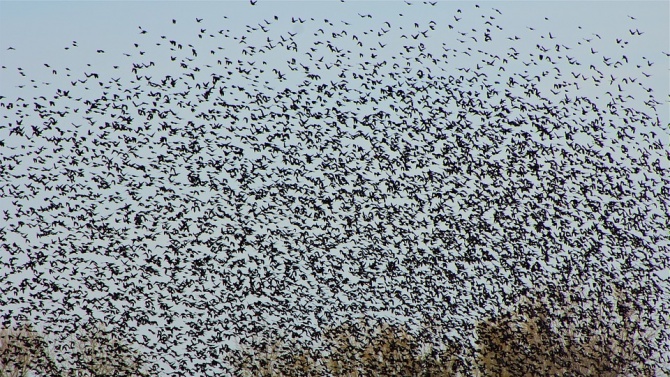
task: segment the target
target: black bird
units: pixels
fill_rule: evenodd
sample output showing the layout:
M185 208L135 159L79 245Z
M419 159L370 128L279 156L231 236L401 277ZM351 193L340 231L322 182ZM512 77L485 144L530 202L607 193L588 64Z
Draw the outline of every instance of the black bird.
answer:
M669 326L670 308L657 304L665 295L660 272L669 264L663 210L668 202L667 125L660 124L662 101L654 98L651 55L640 54L641 61L610 55L599 34L577 36L589 49L571 44L542 21L527 29L552 43L525 47L523 39L495 24L508 12L470 7L467 29L462 27L463 10L454 11L454 22L416 17L437 3L413 4L408 11L377 21L375 9L350 18L291 17L292 31L277 16L245 15L255 20L242 30L220 25L212 35L200 26L170 38L167 30L150 34L140 27L143 40L121 54L102 45L105 59L90 59L94 50L80 52L87 69L59 68L54 60L43 64L73 78L50 81L41 66L3 69L19 86L0 98L3 120L0 130L0 272L0 310L8 327L29 318L50 332L59 355L37 375L71 375L88 369L93 374L179 376L265 374L260 369L241 372L244 351L231 348L236 341L257 354L255 361L279 339L324 355L347 355L349 350L333 351L324 334L348 335L345 324L361 344L377 344L359 328L393 314L419 344L460 350L449 363L464 376L477 366L466 361L485 356L503 370L505 344L495 344L486 356L487 323L512 343L523 329L540 328L554 360L553 344L593 344L585 355L609 356L606 334L614 327L634 334ZM87 351L67 343L77 338L114 339L97 348L111 370L94 372ZM565 373L610 374L609 363L580 365L580 347L574 346ZM271 367L296 376L294 358L278 355ZM625 374L655 374L652 360L642 360ZM546 375L548 371L521 362L508 370L525 369L529 375ZM332 365L355 366L360 360L326 363L314 375L328 375ZM650 337L643 346L666 351L662 337ZM648 353L629 344L627 362ZM612 25L621 33L641 34L624 23ZM144 361L146 368L128 369L128 360ZM593 323L605 323L605 329L590 337ZM617 38L617 49L637 47L634 37L628 46ZM486 43L494 41L505 53L493 52ZM536 360L545 346L532 344ZM556 314L562 320L534 325ZM585 339L569 338L571 330Z

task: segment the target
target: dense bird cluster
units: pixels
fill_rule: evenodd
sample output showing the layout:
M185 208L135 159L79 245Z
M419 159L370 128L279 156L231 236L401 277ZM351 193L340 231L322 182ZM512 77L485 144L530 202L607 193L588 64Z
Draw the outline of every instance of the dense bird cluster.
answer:
M107 57L110 67L89 66L82 73L44 64L59 86L27 81L24 91L38 95L0 99L0 312L7 323L30 318L53 334L70 334L94 318L143 345L162 375L214 375L227 369L224 354L234 342L249 343L253 334L270 333L311 342L327 327L363 316L384 317L415 325L440 322L445 332L418 334L431 342L470 338L474 320L513 302L530 289L544 286L556 301L563 291L578 288L597 303L609 300L608 284L635 287L644 314L639 326L668 327L668 285L654 271L668 269L669 127L658 120L658 105L645 81L651 61L636 55L632 47L643 32L632 18L619 35L590 35L572 45L538 25L512 36L498 24L503 12L472 4L462 9L432 4L451 16L426 23L400 14L388 21L366 13L347 20L273 17L241 30L228 30L224 16L167 20L164 31L139 28L138 39L124 55ZM619 56L605 56L597 51L604 42L621 45ZM171 26L190 23L193 35L171 34ZM655 339L657 350L669 350L666 329ZM594 315L585 302L581 316ZM28 81L32 75L18 68Z

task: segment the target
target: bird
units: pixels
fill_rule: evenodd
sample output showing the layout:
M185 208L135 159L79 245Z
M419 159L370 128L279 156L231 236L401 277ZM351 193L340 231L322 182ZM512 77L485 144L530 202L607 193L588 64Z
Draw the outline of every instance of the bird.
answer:
M612 297L615 285L640 292L639 313L654 313L657 323L666 326L670 308L654 305L663 294L662 280L652 273L668 263L662 210L667 203L667 127L658 120L662 103L651 86L656 66L651 54L609 53L604 31L567 38L550 27L547 17L526 15L524 35L516 36L505 8L442 9L447 19L417 17L434 11L437 2L414 3L399 15L370 10L317 18L298 10L291 18L260 12L255 0L245 5L250 21L245 29L226 26L226 15L195 19L197 26L169 34L177 18L166 17L152 33L118 24L125 52L103 44L87 51L63 50L30 68L8 60L2 74L22 85L0 97L3 120L0 130L0 220L0 308L9 324L29 318L49 328L71 370L44 375L68 375L92 367L68 341L104 325L97 334L134 342L153 375L176 376L239 375L241 350L232 350L236 339L251 351L265 352L278 337L328 355L327 333L347 334L342 326L358 321L376 323L391 314L402 324L438 323L426 329L408 327L419 344L450 345L470 356L482 351L471 341L485 323L507 323L499 329L512 328L504 310L514 307L530 321L541 296L557 312L570 294L574 319L557 321L562 327L609 320L615 316ZM617 48L632 49L646 37L626 21L615 24ZM112 343L110 368L120 368L128 347ZM277 371L294 367L280 357L273 361ZM663 350L662 339L653 338L645 346ZM365 342L367 335L352 326L353 337ZM467 375L465 356L453 365ZM218 33L208 34L206 24L219 22ZM632 334L643 326L627 319ZM618 40L631 33L630 46Z

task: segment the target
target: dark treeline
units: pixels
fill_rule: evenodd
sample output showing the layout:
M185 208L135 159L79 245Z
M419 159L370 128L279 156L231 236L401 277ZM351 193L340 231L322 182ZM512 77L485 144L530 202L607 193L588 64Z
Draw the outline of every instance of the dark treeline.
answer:
M640 307L631 293L614 287L611 304L603 307L589 307L588 300L575 293L558 293L554 296L543 294L530 295L513 307L478 323L475 332L475 353L470 353L458 340L441 344L426 344L415 337L410 327L372 318L342 324L324 331L318 349L290 339L250 339L243 347L212 357L228 363L240 376L540 376L657 376L663 369L650 362L654 350L649 347L649 339L658 333L639 327ZM144 357L131 342L121 340L99 323L79 333L69 344L57 347L73 347L75 357L66 365L58 364L48 336L27 325L4 329L0 334L0 377L53 376L91 377L114 376L148 376ZM585 309L598 315L588 316L586 321L575 321ZM429 326L421 331L432 331Z

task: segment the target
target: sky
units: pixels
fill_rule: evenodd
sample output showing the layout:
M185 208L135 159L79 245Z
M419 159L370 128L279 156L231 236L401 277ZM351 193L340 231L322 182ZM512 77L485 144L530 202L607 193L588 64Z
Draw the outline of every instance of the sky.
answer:
M36 68L48 61L56 67L104 60L108 62L117 61L113 57L129 51L134 42L140 41L139 26L153 34L187 32L198 26L189 21L201 16L210 30L224 28L239 32L247 25L255 26L259 21L278 15L285 19L302 14L319 19L330 17L334 20L348 19L358 13L375 11L375 18L369 20L372 24L396 17L403 12L410 16L439 21L465 3L441 2L437 12L418 6L414 7L394 2L332 2L310 1L295 2L275 1L261 2L251 9L246 2L150 1L137 2L81 1L64 2L56 1L2 1L2 53L3 65L14 68L2 70L3 90L15 89L11 81L14 77L15 67ZM527 38L534 34L529 28L552 31L554 36L565 42L588 44L584 39L591 39L602 49L601 54L616 59L623 50L615 43L615 38L624 38L635 45L625 51L642 64L648 61L657 63L642 70L649 74L655 94L666 104L666 109L658 111L667 123L667 100L670 81L666 61L669 48L667 3L662 1L557 1L528 2L515 1L506 3L484 2L482 7L502 9L497 5L504 5L504 16L498 19L507 34L522 34ZM645 34L632 36L627 32L631 29L640 29ZM173 17L182 20L176 26L169 25ZM78 47L65 50L73 41L77 41ZM107 51L102 55L93 54L98 48ZM205 11L213 17L204 17ZM13 46L18 50L6 50ZM622 76L628 72L619 70ZM316 26L301 26L308 29ZM302 30L306 33L316 30ZM297 29L301 25L291 25Z
M201 25L210 32L224 28L238 33L276 15L285 21L294 16L322 19L344 20L374 11L374 17L347 27L352 33L394 18L413 17L427 21L432 19L441 23L459 8L472 7L476 2L439 2L439 8L412 6L400 2L362 1L353 2L305 1L296 2L274 1L261 2L251 8L247 2L233 1L146 1L138 2L116 1L2 1L0 58L6 68L0 71L4 95L10 98L21 93L16 81L23 77L15 73L19 66L36 80L41 76L56 85L51 69L42 65L47 62L54 68L85 69L88 63L100 70L109 69L123 60L123 53L131 53L134 44L157 34L185 35ZM641 76L640 71L651 76L642 76L658 101L662 103L657 112L662 124L670 122L668 104L670 76L667 64L670 47L667 1L547 1L535 2L513 1L509 2L483 2L482 7L504 10L504 15L495 19L504 30L500 35L523 35L525 40L517 45L524 47L537 47L529 39L549 43L547 31L566 44L587 49L594 45L599 64L603 56L618 60L625 54L631 62L614 71L621 76ZM308 35L317 30L316 25L284 24L284 28ZM203 18L202 24L189 23L198 17ZM631 36L630 31L639 30L644 34ZM171 20L176 18L182 21L172 25ZM493 53L496 44L487 46ZM500 42L501 51L508 45ZM141 36L140 27L148 33ZM434 37L431 41L447 41ZM587 82L582 90L589 90ZM100 49L106 53L94 53Z
M130 100L139 107L152 100L150 82L158 82L167 76L183 78L181 63L201 82L215 74L226 76L231 90L221 94L225 101L240 106L251 99L237 93L236 84L261 94L262 82L273 91L301 86L307 70L328 86L338 82L337 59L364 73L379 69L379 88L397 82L394 73L407 80L429 74L463 76L485 72L493 90L504 91L510 78L519 81L522 74L554 101L582 96L605 108L620 84L629 107L642 110L653 120L639 125L638 134L654 131L653 139L667 146L670 135L669 3L664 1L440 2L433 6L421 2L383 1L259 1L254 6L247 2L147 1L0 1L0 140L4 140L3 158L42 146L10 132L19 117L36 120L32 107L21 113L6 106L21 99L44 104L55 96L66 111L107 92L143 92ZM467 287L447 288L448 293L465 292L462 303L473 306L479 293L493 294L480 311L458 310L444 315L461 323L498 309L515 285L491 281L491 276L509 277L510 271L495 262L467 265L458 257L446 262L446 270L467 275ZM277 201L266 199L239 199L246 210L255 213L254 232L289 236L281 251L299 249L301 224L291 214L272 221L261 214ZM282 306L307 307L314 311L332 299L354 308L356 294L330 289L331 282L315 284L312 278L297 279L287 290L295 295ZM118 216L128 202L149 219L151 198L158 195L153 188L141 187L131 201L123 196L123 182L98 191L107 202L96 204L96 216L127 225L134 222ZM655 149L650 158L662 168L635 175L633 181L651 186L653 196L637 209L647 212L649 224L667 217L667 197L662 190L662 169L668 169L668 156ZM221 199L217 190L199 191L174 183L191 181L194 161L176 161L158 180L179 193L173 204L200 202L208 205ZM330 224L333 229L310 235L339 240L332 251L331 260L361 254L380 237L345 236L344 220ZM47 203L56 191L44 190L22 199L10 185L30 184L25 177L11 181L3 170L0 209L18 214L15 200L28 205ZM104 281L110 270L83 272L74 267L50 277L66 291L84 291L87 278ZM159 255L184 240L169 233L177 222L156 216L168 225L138 249L143 258ZM34 166L67 169L72 153L54 151L56 157L43 161L20 157L12 174L29 173ZM155 275L147 301L157 306L171 281L189 281L191 274L164 273ZM402 250L405 237L425 247L419 236L446 231L438 225L395 224L407 232L392 238ZM30 259L31 245L49 242L37 239L37 226L25 236L17 232L7 234L6 243L17 243L21 260ZM440 209L415 209L413 200L381 185L378 190L394 197L387 205L407 206L419 222ZM82 179L50 175L54 185L76 182L89 190L106 171L92 166L85 169ZM272 161L272 156L254 150L245 142L256 136L258 130L242 130L237 143L250 161ZM70 115L59 122L59 130L81 137L89 126L84 117ZM183 300L173 298L175 325L192 330L194 323ZM41 312L31 314L36 322L62 309L67 293L53 294ZM448 203L446 212L465 221L480 214L463 200ZM186 120L193 120L188 107L201 111L209 103L193 93L184 97L196 105L169 107ZM253 251L220 263L221 267L240 262L248 269L266 269ZM137 161L153 161L160 147L149 137L135 151ZM98 250L114 243L74 232L73 244ZM385 137L401 147L422 143L417 136L389 129ZM136 325L135 333L156 341L166 319L156 314L157 325ZM136 262L104 253L78 256L83 260L110 265ZM34 272L9 270L7 256L2 256L6 289ZM190 284L185 295L200 304L209 300L198 296L215 285L220 276L199 286ZM346 258L340 278L347 278L353 288L360 277L354 270L358 263ZM365 152L376 148L372 142L346 136L343 146ZM337 105L355 112L374 112L379 103ZM414 64L409 57L425 51L444 60ZM556 273L571 259L563 254L544 267ZM669 245L660 228L646 236L660 235L654 246L659 254ZM151 304L125 303L118 307L138 315ZM612 143L611 155L622 164L629 161L625 151ZM398 169L364 166L361 158L359 169L401 175ZM234 298L248 304L273 302L269 299L243 295ZM300 47L298 54L285 48L263 48L292 40ZM121 243L147 234L145 227L127 231ZM349 50L339 57L325 46L326 39ZM19 310L32 300L15 292L18 301L6 310ZM23 218L16 216L0 220L0 228L11 228ZM670 273L667 264L652 272L667 283ZM333 212L342 215L354 210L336 200ZM576 134L576 142L591 147L594 142L587 134ZM379 287L381 293L369 302L393 300L392 294ZM573 86L560 88L554 65ZM189 342L184 341L169 357L182 358ZM326 179L329 171L314 168L308 177ZM278 201L294 211L300 196ZM378 304L377 315L404 317ZM93 111L94 130L109 118ZM221 228L240 226L242 219L214 223ZM370 83L347 77L363 94ZM112 162L123 163L111 150L98 153ZM246 67L259 76L257 83L237 69ZM191 142L185 135L170 137L174 145ZM612 271L623 272L623 261L610 260ZM297 151L296 156L318 156L318 149ZM55 246L68 235L64 232L49 237ZM325 289L325 300L310 302L309 298ZM81 201L61 194L63 206ZM207 212L198 208L189 216L194 221ZM512 154L504 151L490 158L503 161ZM68 90L81 101L58 94L58 89ZM214 205L219 211L232 210L233 204ZM298 320L314 324L314 312ZM254 191L273 184L254 181ZM646 103L652 94L657 102L653 111ZM229 180L232 193L244 186ZM280 318L267 317L265 324L281 323ZM477 194L475 179L465 185ZM566 115L566 122L577 121L579 115ZM283 143L300 143L295 134ZM626 201L622 198L599 198L607 202ZM81 304L75 304L79 314L88 313ZM391 286L385 277L374 284ZM630 147L639 159L645 152ZM221 302L212 305L219 311L227 305ZM196 248L196 255L206 255L208 250ZM522 277L524 284L533 285L531 277ZM218 140L206 140L202 143L212 147ZM75 220L62 228L75 230ZM292 180L281 173L274 180ZM206 168L200 174L201 179L212 172ZM588 171L589 161L583 161L582 171ZM307 268L299 258L292 258L302 268ZM326 153L339 156L335 146ZM122 292L122 283L109 282ZM617 122L619 115L611 114L608 119ZM377 212L366 208L364 217ZM129 280L142 285L140 276ZM314 103L313 112L324 110ZM480 215L493 219L491 211ZM417 320L411 312L405 320ZM484 67L489 59L495 68ZM349 190L356 185L339 184ZM415 102L425 101L416 93ZM245 323L244 316L232 320ZM94 148L91 140L82 145ZM174 92L188 89L178 85ZM283 164L273 161L276 170Z

